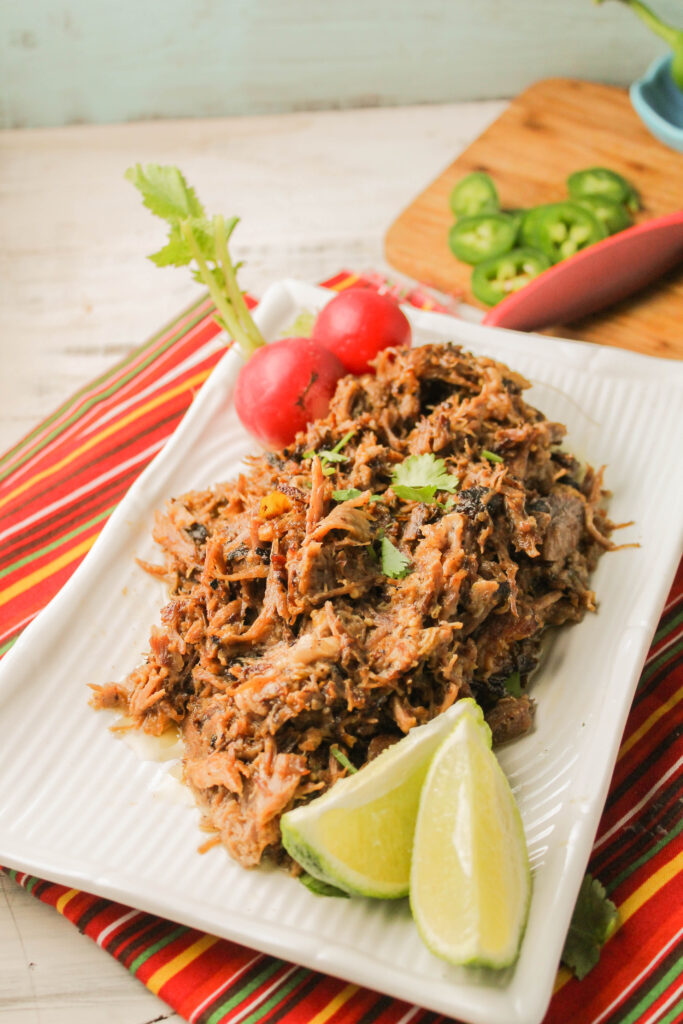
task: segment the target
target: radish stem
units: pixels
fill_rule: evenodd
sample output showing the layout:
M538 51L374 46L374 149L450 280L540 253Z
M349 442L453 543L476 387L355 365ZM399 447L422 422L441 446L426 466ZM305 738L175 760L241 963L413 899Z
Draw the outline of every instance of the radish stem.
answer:
M239 345L243 349L248 349L247 355L251 354L259 347L266 343L253 319L237 282L234 266L230 258L227 246L227 235L223 215L218 215L215 219L215 242L218 261L223 272L228 300L231 304L244 335Z
M228 253L224 220L220 217L216 226L215 237L220 265L226 282L226 291L222 290L203 255L189 220L180 220L180 231L196 263L202 280L207 287L225 328L237 344L245 358L249 357L256 349L265 343L252 318L237 284L233 266Z

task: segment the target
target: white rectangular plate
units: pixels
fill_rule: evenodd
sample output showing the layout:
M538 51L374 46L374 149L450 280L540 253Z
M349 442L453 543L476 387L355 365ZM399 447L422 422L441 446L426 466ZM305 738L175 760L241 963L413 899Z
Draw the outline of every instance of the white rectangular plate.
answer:
M636 521L622 536L641 547L605 555L593 580L601 608L581 624L558 632L532 688L539 707L534 732L501 750L501 761L517 794L535 873L529 922L517 967L501 974L450 967L430 954L419 940L405 901L387 903L317 898L282 871L241 869L219 847L200 857L197 810L164 797L167 766L145 760L106 729L112 719L89 709L87 684L121 679L142 659L149 630L165 600L163 587L136 567L133 556L156 559L150 532L154 510L169 496L234 475L241 458L255 447L239 425L229 400L240 359L230 351L209 378L176 433L127 494L83 564L51 604L25 632L0 666L0 863L123 902L477 1024L538 1024L544 1015L575 899L588 859L636 682L681 552L680 418L683 364L644 357L614 349L489 328L437 314L408 310L417 343L454 341L508 363L534 381L529 400L550 417L568 424L568 447L597 466L606 462L612 519ZM318 309L330 293L292 280L271 287L257 310L258 323L271 340L287 327L302 308Z

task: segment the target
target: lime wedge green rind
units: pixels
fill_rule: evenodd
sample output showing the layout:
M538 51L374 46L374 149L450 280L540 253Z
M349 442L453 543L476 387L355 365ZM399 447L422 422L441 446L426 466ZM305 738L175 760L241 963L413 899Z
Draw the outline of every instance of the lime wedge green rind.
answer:
M289 854L316 878L351 894L395 900L408 895L412 844L421 791L434 753L464 713L483 724L482 712L475 702L469 699L457 702L453 707L426 725L416 728L357 773L338 781L327 793L308 804L285 814L281 820L282 842Z
M491 733L481 720L466 712L446 738L432 760L423 789L416 826L411 869L410 898L412 913L422 939L434 954L454 964L501 969L511 965L517 957L526 924L531 892L531 880L525 838L520 814L506 778L491 749Z

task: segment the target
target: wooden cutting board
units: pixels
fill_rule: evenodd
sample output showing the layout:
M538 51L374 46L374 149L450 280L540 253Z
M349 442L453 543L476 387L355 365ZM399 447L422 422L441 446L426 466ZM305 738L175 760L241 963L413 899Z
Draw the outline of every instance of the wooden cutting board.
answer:
M385 236L386 259L401 272L443 291L461 295L467 301L484 308L470 292L471 268L453 258L447 243L447 232L453 220L448 201L453 185L471 171L487 171L495 181L503 208L529 207L566 198L566 177L573 171L592 166L606 166L623 174L639 191L643 203L638 222L683 208L683 155L668 149L649 134L631 107L627 92L615 87L568 79L546 79L531 86L396 219ZM655 356L683 358L683 265L633 297L601 313L547 332L631 349Z

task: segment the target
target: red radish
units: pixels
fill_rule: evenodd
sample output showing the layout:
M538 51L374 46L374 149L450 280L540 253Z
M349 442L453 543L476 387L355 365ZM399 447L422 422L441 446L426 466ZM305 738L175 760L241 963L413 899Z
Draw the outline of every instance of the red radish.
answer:
M338 380L347 373L340 360L329 350L304 337L289 337L256 349L238 375L234 395L235 408L246 429L265 445L274 448L285 447L293 441L295 434L313 420L326 414Z
M337 355L348 372L359 374L371 372L370 361L374 359L381 350L388 347L409 347L411 343L411 329L409 321L394 300L371 289L361 288L351 288L340 293L327 304L318 316L312 334L313 340Z

